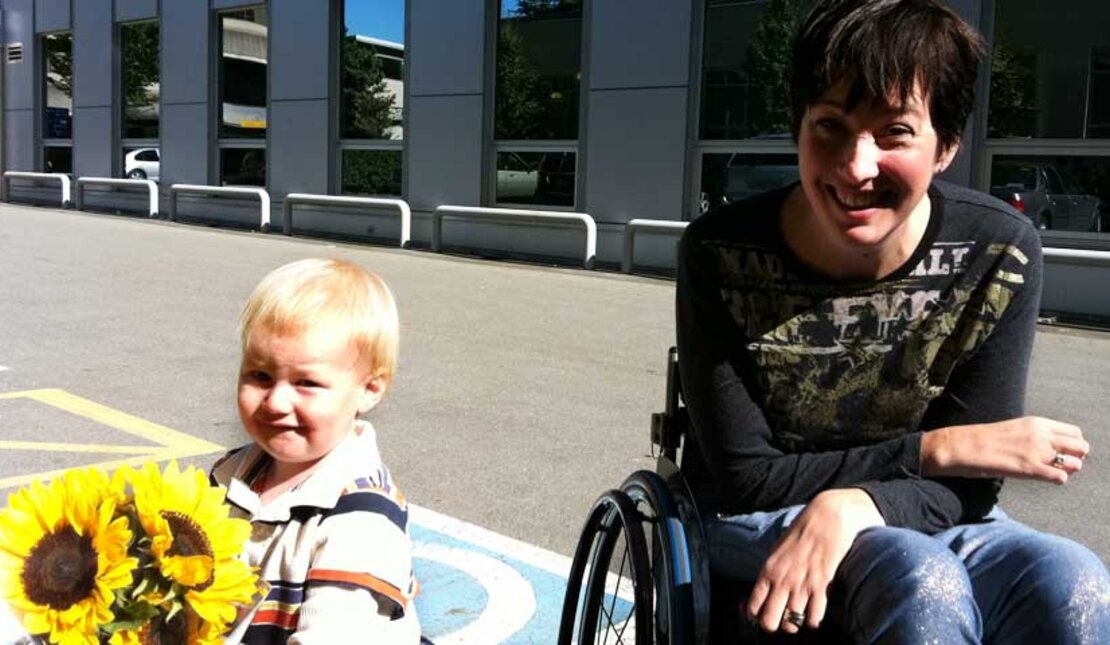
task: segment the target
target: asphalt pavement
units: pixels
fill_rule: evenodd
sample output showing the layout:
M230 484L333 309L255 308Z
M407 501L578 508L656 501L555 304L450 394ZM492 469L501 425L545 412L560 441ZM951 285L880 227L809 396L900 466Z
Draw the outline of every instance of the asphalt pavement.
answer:
M401 362L394 386L370 418L377 426L385 458L410 500L426 508L569 556L591 500L636 468L650 468L649 415L663 407L665 349L673 343L673 281L461 257L44 208L0 205L0 453L0 486L10 488L28 476L70 466L116 460L144 442L173 446L186 462L207 467L217 455L212 450L244 443L234 406L238 353L236 322L242 302L262 275L285 262L314 255L347 258L380 273L396 292L402 320ZM1064 487L1011 480L1002 501L1009 514L1034 526L1081 540L1110 562L1110 421L1110 333L1042 326L1034 349L1028 412L1081 425L1094 448L1082 472ZM89 414L68 414L82 400L146 421L147 434L129 435ZM66 395L5 398L3 393L62 390Z

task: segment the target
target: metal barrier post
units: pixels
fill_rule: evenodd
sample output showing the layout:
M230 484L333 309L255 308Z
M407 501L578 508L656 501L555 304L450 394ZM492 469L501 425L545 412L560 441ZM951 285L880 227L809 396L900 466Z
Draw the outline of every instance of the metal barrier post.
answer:
M589 214L577 212L547 211L446 205L441 205L436 208L433 214L432 229L432 251L439 252L442 240L442 220L444 216L507 223L533 222L549 224L580 225L585 228L584 258L583 265L585 269L593 269L596 253L596 223Z
M250 196L259 198L260 204L260 230L266 234L271 230L270 217L270 196L264 188L246 187L216 186L185 184L172 184L169 190L169 221L176 221L176 198L178 193L198 194L219 196L223 195Z
M60 182L62 195L61 196L61 208L68 208L71 201L71 184L69 176L64 173L49 173L14 171L5 171L3 174L3 190L5 201L9 200L10 196L10 178L16 178L29 179L37 181L51 180Z
M623 239L621 269L623 273L631 273L634 249L634 240L637 232L642 231L659 233L676 232L680 235L690 223L688 222L665 220L641 219L633 219L626 223Z
M94 177L81 177L76 180L75 197L75 210L83 210L83 187L88 184L124 187L144 187L149 193L148 214L150 218L158 217L158 191L156 183L149 179L125 179Z
M407 202L401 199L346 196L323 195L303 193L291 193L286 195L283 206L284 231L286 235L292 235L292 220L293 206L297 204L361 206L383 206L396 207L399 211L401 222L401 228L399 246L405 248L409 243L411 235L411 210Z

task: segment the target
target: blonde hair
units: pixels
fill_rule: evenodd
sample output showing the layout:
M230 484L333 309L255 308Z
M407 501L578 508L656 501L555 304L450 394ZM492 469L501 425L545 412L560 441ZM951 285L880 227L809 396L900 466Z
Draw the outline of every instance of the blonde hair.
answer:
M297 335L311 328L328 327L345 334L358 353L356 367L368 376L389 382L395 372L399 347L399 322L394 298L385 282L377 275L347 261L335 259L304 259L281 266L264 277L248 298L240 319L240 333L243 351L247 350L253 333L260 332L283 336Z

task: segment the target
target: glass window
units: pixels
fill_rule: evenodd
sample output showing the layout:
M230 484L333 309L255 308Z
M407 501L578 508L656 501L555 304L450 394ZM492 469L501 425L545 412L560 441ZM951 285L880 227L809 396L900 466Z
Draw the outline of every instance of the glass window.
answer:
M160 179L160 156L159 149L155 147L139 147L125 146L123 150L123 175L128 178L135 179L149 179L157 181Z
M991 165L990 193L1009 203L1027 216L1042 230L1085 231L1105 231L1110 223L1106 206L1110 201L1110 157L1051 155L1006 155L994 154Z
M399 196L402 191L402 154L400 150L377 150L349 149L342 152L342 193L356 194Z
M220 96L220 137L233 139L256 138L265 138L267 123L268 73L268 45L267 10L259 8L220 13L220 30L219 86Z
M791 130L789 74L794 34L813 0L706 0L700 127L700 138L704 140L767 138L788 138Z
M157 139L159 135L160 112L159 103L160 84L159 67L159 26L156 21L121 25L120 29L122 105L122 139Z
M45 74L44 90L45 96L45 111L43 123L43 139L68 139L72 138L73 90L73 38L71 33L61 33L42 36L43 54L43 67Z
M796 154L754 153L708 153L702 155L699 209L702 214L714 207L738 201L791 184L799 179L798 161Z
M405 0L380 0L376 2L361 0L344 0L344 36L341 42L341 137L352 139L382 139L399 140L403 138L404 61L405 57L404 30Z
M576 154L568 152L534 152L498 151L497 156L496 187L496 202L504 204L536 204L573 207L576 182Z
M233 185L266 187L266 169L265 148L221 148L220 153L220 159L221 185Z
M44 146L43 151L43 171L51 173L61 173L72 174L72 148L68 146Z
M569 140L578 138L579 104L581 69L582 0L501 0L497 43L495 137L499 140Z
M994 0L994 40L992 49L988 122L988 138L1060 138L1081 139L1110 138L1110 29L1110 2L1084 2L1081 9L1062 11L1058 4L1039 0Z

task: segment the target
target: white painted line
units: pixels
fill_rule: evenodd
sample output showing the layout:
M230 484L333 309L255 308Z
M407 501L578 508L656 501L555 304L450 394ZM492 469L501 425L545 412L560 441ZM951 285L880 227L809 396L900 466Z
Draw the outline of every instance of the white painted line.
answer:
M491 531L410 503L409 505L410 517L414 523L431 530L446 534L455 538L475 544L494 552L500 553L526 564L556 575L566 577L571 567L571 558Z
M494 558L472 551L431 544L417 544L414 549L415 557L439 562L464 572L478 581L485 589L488 600L480 615L464 627L452 633L436 637L436 642L441 645L452 645L468 643L496 643L504 641L523 628L532 618L536 610L536 600L531 584L510 566Z

